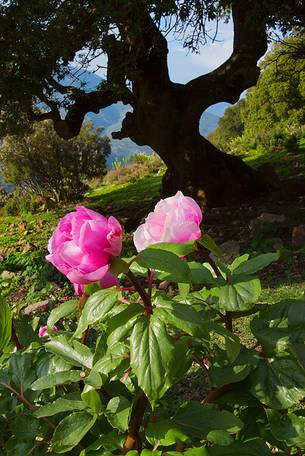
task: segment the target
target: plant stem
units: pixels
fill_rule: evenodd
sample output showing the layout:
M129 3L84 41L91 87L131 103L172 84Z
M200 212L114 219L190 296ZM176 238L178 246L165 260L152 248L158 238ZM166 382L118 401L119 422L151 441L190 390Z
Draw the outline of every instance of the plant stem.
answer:
M24 396L22 393L20 393L9 385L5 385L9 391L11 391L19 401L23 403L30 411L34 412L37 408L35 405L26 398ZM48 425L50 428L55 429L56 426L47 418L45 417L41 417L41 419L45 421Z
M152 308L151 301L150 297L140 283L134 274L129 270L129 271L125 273L125 274L133 284L134 285L136 290L139 294L144 304L145 311L146 315L151 315L152 313Z
M141 451L141 443L139 435L139 431L142 423L148 400L144 392L141 389L137 400L132 411L130 420L129 424L129 428L128 435L125 442L123 450L123 454L125 454L129 451L133 449L138 449L136 450Z
M13 342L17 349L17 350L21 350L23 347L20 342L17 335L13 322L12 323L12 338Z
M218 399L219 398L231 389L231 385L229 384L227 385L225 385L219 388L215 388L210 390L207 395L201 402L202 404L206 404L211 403Z
M227 310L224 317L225 327L228 331L233 332L233 324L232 313L228 311Z

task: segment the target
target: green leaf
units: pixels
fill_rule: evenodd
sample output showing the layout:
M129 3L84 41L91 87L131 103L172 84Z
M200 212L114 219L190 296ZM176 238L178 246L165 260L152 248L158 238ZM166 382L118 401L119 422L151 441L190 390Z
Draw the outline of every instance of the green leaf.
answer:
M204 234L198 242L208 250L218 257L221 256L221 251L220 249L215 242L208 234Z
M129 269L129 264L121 258L113 257L112 257L110 261L110 271L113 275L117 276L122 273L127 273Z
M259 255L241 264L234 270L234 274L253 274L257 272L271 264L273 262L278 260L280 255L279 256L279 252L274 252L276 253L268 253Z
M202 317L192 306L173 301L165 296L158 294L153 302L156 307L154 310L154 315L166 324L169 324L193 336L208 338L208 333Z
M12 434L16 436L20 440L25 440L25 441L33 439L34 440L37 435L39 431L39 421L34 417L30 415L26 414L21 414L16 416L15 416L11 423L10 428Z
M209 432L207 436L207 440L217 445L224 446L231 445L229 444L233 443L233 439L231 435L226 431L222 430L214 430Z
M34 413L37 418L46 417L52 416L62 412L78 410L82 410L86 408L86 404L80 400L74 400L68 399L61 397L55 401L38 408Z
M140 304L134 303L129 304L131 305L127 305L125 309L121 312L113 317L109 322L107 330L108 339L107 340L107 344L109 347L120 341L122 339L130 332L133 327L139 316L143 314L143 308Z
M35 391L51 388L55 386L73 383L77 382L81 379L80 375L81 371L77 370L71 370L69 371L63 371L55 373L50 374L42 377L38 379L31 384L31 389Z
M208 323L207 327L212 331L219 335L219 336L223 337L224 340L228 358L230 362L234 362L237 357L239 354L241 346L239 338L234 334L229 331L222 326L218 324L214 323Z
M172 421L173 420L163 420L155 422L150 422L146 429L146 437L149 443L154 446L156 445L169 446L179 442L185 442L190 438L185 434L177 427L176 427Z
M254 279L247 280L218 287L213 288L210 290L211 294L219 299L219 305L220 309L230 311L242 311L251 308L259 298L261 291L261 287L259 279L254 278Z
M288 446L297 446L305 448L305 416L298 416L293 413L282 414L274 410L266 410L266 411L271 428L271 431L275 438L280 441L284 441Z
M115 428L124 433L128 428L129 419L131 408L130 402L126 398L122 396L118 396L113 398L108 402L105 414L110 425Z
M286 409L296 404L305 397L305 372L299 364L293 359L289 357L265 359L259 361L258 368L250 374L251 387L250 391L261 403L274 409Z
M12 316L11 311L9 306L4 299L0 297L0 352L4 350L9 344L11 340L12 330Z
M12 382L21 394L29 389L36 376L33 367L33 354L26 352L16 352L11 355L9 365L9 371Z
M196 262L189 262L188 265L191 271L191 284L215 285L216 280L212 273L210 269L203 264Z
M209 370L209 377L213 387L221 387L228 384L239 382L245 379L250 373L250 372L256 368L259 360L258 353L243 349L235 360L231 361L224 356L216 358Z
M163 242L150 245L149 248L152 249L164 250L165 251L170 252L178 256L184 256L189 254L195 251L195 241L187 241L189 242L179 243L167 243Z
M104 384L107 379L107 375L103 375L93 369L92 369L89 374L84 380L85 384L88 385L93 386L93 387L98 389L99 388Z
M81 316L79 320L78 326L74 335L75 338L80 338L83 332L87 329L89 325L93 325L94 323L101 322L106 319L109 312L115 305L118 301L118 297L120 296L120 292L117 292L115 288L109 289L103 289L96 292L88 298L83 308Z
M245 253L247 254L245 254L234 259L232 263L228 266L229 270L233 272L238 267L242 264L246 262L248 260L249 256L249 254Z
M208 404L203 405L198 402L190 401L182 406L178 411L177 415L173 418L173 422L184 432L189 436L201 438L206 438L209 433L214 430L224 430L235 433L243 426L242 422L235 416L231 413L225 410L221 411L212 405Z
M94 365L94 370L103 375L108 375L120 366L128 357L128 351L125 345L119 342L109 348L104 357L98 360Z
M245 442L235 442L230 445L226 446L214 446L208 449L208 452L206 456L272 456L272 452L262 440L258 438L255 438ZM192 456L187 452L183 453L187 456Z
M289 349L290 346L296 346L296 344L304 344L305 336L305 302L300 300L286 300L272 305L268 309L261 312L251 321L251 330L263 347L265 353L272 356L275 352Z
M87 433L95 423L97 417L96 415L92 416L92 415L84 411L80 411L78 412L74 412L65 418L60 422L56 428L51 442L53 451L60 454L64 453L69 451L77 445Z
M94 388L89 385L86 385L82 393L81 392L81 397L84 403L95 413L99 413L102 411L103 407L99 394Z
M189 282L191 277L190 272L187 262L181 259L176 255L170 252L164 250L156 249L149 247L139 253L136 257L134 261L143 267L154 269L158 271L164 272L168 273L173 274L178 282Z
M172 384L175 367L174 364L174 354L175 348L172 341L167 332L164 324L152 314L151 318L144 316L135 323L130 339L130 362L132 369L136 376L139 385L143 390L153 406L154 406Z
M63 303L51 311L47 321L47 327L51 327L57 323L60 319L65 317L68 315L72 314L76 309L77 304L78 300L70 300Z
M62 334L60 336L52 338L52 340L45 344L46 350L51 352L55 354L60 356L74 365L90 368L92 367L93 355L88 347L82 344L77 341L73 341L73 348Z

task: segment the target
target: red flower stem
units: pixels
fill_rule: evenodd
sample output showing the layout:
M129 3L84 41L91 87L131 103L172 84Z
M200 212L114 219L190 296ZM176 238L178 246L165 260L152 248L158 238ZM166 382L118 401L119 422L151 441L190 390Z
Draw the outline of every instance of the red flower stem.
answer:
M146 315L151 315L152 313L152 308L151 301L150 297L140 283L134 274L129 270L129 271L125 273L125 274L133 284L136 290L139 294L144 304L145 311Z

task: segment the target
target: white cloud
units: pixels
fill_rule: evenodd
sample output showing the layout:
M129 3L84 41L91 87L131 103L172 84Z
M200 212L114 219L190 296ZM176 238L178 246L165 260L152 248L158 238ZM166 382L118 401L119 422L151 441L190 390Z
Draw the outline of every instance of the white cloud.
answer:
M210 41L205 45L200 47L199 54L191 53L184 48L181 42L178 41L171 37L168 41L169 49L168 61L170 76L172 80L176 82L185 83L194 78L203 74L211 71L216 68L226 60L231 54L233 47L233 26L231 21L228 23L219 23L219 29L215 42Z

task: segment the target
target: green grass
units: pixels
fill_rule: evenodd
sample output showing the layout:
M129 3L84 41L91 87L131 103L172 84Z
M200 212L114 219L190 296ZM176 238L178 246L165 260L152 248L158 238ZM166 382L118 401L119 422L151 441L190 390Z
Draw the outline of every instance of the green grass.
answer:
M112 214L124 221L128 219L133 219L138 221L149 212L160 197L160 193L162 176L158 175L144 177L144 178L135 182L115 185L108 185L94 190L86 194L84 204L88 203L91 207L95 207L99 209L107 215Z
M267 164L271 164L279 176L283 178L297 178L304 177L305 173L305 138L299 142L299 147L295 151L291 152L283 151L285 150L274 152L269 152L254 150L250 150L243 159L248 165L254 168Z

